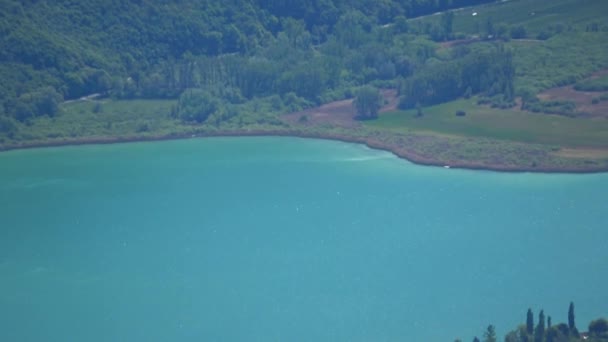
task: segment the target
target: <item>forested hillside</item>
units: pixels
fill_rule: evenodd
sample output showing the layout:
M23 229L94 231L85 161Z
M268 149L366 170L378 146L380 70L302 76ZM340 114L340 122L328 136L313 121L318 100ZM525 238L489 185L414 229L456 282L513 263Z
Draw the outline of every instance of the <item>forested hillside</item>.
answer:
M272 133L330 137L369 142L407 156L422 156L436 164L506 164L499 168L546 167L604 168L608 159L567 159L550 153L561 147L608 147L604 121L591 123L585 117L603 117L608 95L603 93L605 78L594 79L608 66L608 27L605 23L608 2L593 0L399 0L370 1L366 0L215 1L201 0L184 2L144 1L28 1L0 0L0 149L81 141L110 141L213 134ZM302 113L294 120L281 115L351 98L359 113L319 122ZM466 139L476 153L465 154L461 143L443 141L448 133L452 137L498 139L518 143L541 143L524 156L517 151L525 147ZM541 93L549 89L576 84L577 89L597 92L577 100ZM576 119L556 130L547 130L558 119L527 115L534 113L555 114ZM511 159L496 159L496 146L509 146ZM403 136L412 133L434 134L433 139ZM398 115L378 116L383 111L400 109ZM444 117L456 113L461 119L455 122ZM352 119L375 119L354 123ZM392 99L378 95L391 93ZM538 160L540 150L545 159Z
M370 43L372 36L384 35L389 40L388 32L376 32L378 25L399 22L395 30L408 31L404 18L431 13L453 7L488 2L479 0L457 1L312 1L308 0L276 2L235 0L230 2L200 1L166 3L162 1L21 1L1 0L0 12L0 74L3 80L0 90L1 114L23 122L35 116L56 114L58 102L91 94L108 92L118 98L176 98L187 89L213 87L210 92L220 92L232 102L241 102L256 96L294 93L300 98L291 102L322 102L319 96L346 83L356 85L376 79L394 79L396 74L410 74L412 61L398 51L381 51L381 42ZM424 44L416 44L416 54L422 56L431 53Z

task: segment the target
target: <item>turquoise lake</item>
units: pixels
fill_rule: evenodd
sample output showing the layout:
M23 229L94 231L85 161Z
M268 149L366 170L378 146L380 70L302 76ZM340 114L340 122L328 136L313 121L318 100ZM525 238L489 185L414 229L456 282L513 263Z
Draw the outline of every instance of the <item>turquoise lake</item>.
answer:
M452 341L456 338L470 341L492 323L501 337L524 321L527 308L552 316L554 324L567 321L568 304L574 300L579 330L585 330L590 320L608 314L608 174L576 175L484 172L419 166L361 145L306 139L261 137L257 138L220 138L24 150L0 153L0 341Z

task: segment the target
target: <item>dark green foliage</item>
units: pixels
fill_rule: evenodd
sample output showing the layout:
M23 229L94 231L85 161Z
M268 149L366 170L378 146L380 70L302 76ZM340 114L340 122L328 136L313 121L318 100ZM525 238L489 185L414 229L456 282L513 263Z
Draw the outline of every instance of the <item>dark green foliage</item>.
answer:
M63 99L61 95L53 87L47 86L34 91L25 93L6 104L9 112L19 121L23 122L34 118L34 117L46 115L50 117L55 116L57 113L59 104Z
M18 131L18 127L16 122L11 118L3 116L0 115L0 136L3 135L7 136L12 138L17 131Z
M480 342L480 340L476 337L474 337L473 342Z
M514 95L514 87L513 82L515 74L515 70L511 51L504 49L501 44L486 51L474 52L468 54L462 58L427 67L405 80L400 87L401 98L399 107L403 109L413 108L418 102L425 106L448 101L467 95L482 93L488 96L499 96L507 102L512 102Z
M508 333L507 334L504 339L505 342L527 342L531 341L528 334L527 335L526 326L521 324L518 328Z
M566 325L562 323L562 324L548 328L547 332L546 333L546 341L549 342L567 342L568 340L568 336L567 325ZM564 333L564 327L566 331Z
M209 118L209 116L221 110L221 105L217 99L215 98L207 91L196 89L185 91L181 96L180 96L177 109L179 118L186 122L203 123Z
M526 28L522 25L519 25L511 27L510 32L510 34L511 38L516 39L522 39L527 37L527 33Z
M381 108L383 99L378 90L378 89L371 86L365 86L358 90L355 98L353 103L355 106L357 113L357 118L364 120L373 119L377 118L378 114L378 110Z
M459 111L456 111L455 115L458 116L462 117L465 116L466 116L466 112L462 110L457 110Z
M576 106L573 101L557 100L553 100L543 101L536 99L532 99L525 102L525 105L523 105L523 109L528 110L534 112L539 112L551 114L556 114L568 116L576 116Z
M608 320L602 318L592 321L589 326L588 336L584 336L578 332L574 323L574 306L572 302L569 307L568 320L568 324L564 323L560 323L556 325L552 325L551 315L547 317L547 325L545 328L545 318L543 309L540 311L538 323L532 335L530 328L533 324L532 310L528 308L527 317L527 324L520 326L506 335L504 341L509 342L577 342L587 340L594 342L599 342L608 341Z
M546 40L552 37L552 32L551 32L547 30L542 30L537 34L536 39L541 40Z
M493 325L489 325L484 333L484 342L496 342L497 340L496 335L495 328Z
M578 329L576 328L575 319L574 304L575 303L571 302L570 303L568 311L568 326L570 334L577 337L579 336Z
M603 338L608 339L608 320L604 319L605 318L601 318L591 322L588 329L589 333L590 336L596 338Z
M532 335L534 331L534 320L532 310L529 308L527 312L526 319L526 331L528 335Z
M537 342L543 342L545 335L545 319L544 312L542 309L539 314L538 324L537 325L534 331L534 341Z
M586 91L593 92L608 91L608 76L600 77L577 82L574 86L574 89L578 91Z

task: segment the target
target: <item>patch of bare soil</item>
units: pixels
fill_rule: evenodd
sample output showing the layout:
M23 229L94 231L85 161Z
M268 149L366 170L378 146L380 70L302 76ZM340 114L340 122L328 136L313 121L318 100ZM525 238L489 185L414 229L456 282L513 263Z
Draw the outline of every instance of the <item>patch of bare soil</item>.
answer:
M291 124L318 125L328 125L351 128L360 126L362 124L355 119L356 113L353 103L353 99L348 99L333 102L317 107L284 115L282 119ZM397 109L398 99L396 90L392 89L385 89L380 92L384 100L384 106L380 109L380 113Z
M592 99L598 98L603 94L608 94L608 92L593 92L577 91L572 85L570 86L558 87L547 90L539 94L538 97L542 100L566 100L573 101L575 104L578 112L580 112L582 117L599 117L608 118L608 101L600 101L594 104ZM608 74L608 69L594 73L586 79L594 79Z

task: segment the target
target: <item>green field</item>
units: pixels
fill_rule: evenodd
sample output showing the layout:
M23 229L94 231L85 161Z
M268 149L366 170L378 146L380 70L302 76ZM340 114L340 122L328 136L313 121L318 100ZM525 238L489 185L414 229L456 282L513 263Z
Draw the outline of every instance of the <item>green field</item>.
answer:
M514 110L502 110L477 105L475 99L464 99L422 109L423 117L416 117L416 110L390 112L382 114L378 120L364 123L370 127L380 128L396 132L409 132L420 131L459 136L493 138L512 141L535 143L567 147L581 147L608 148L608 119L587 119L569 118L563 116L531 113ZM466 111L466 116L460 117L454 114L460 110Z
M168 133L179 129L179 121L169 119L170 108L175 105L175 101L167 100L128 100L122 101L104 100L102 101L82 101L67 103L60 106L60 111L55 118L42 117L31 122L27 129L21 129L18 134L20 140L36 141L79 138L111 137L138 135L144 135L152 132L156 135Z
M455 11L453 27L455 32L462 32L476 35L484 30L487 20L491 19L494 24L524 25L528 31L528 35L533 37L545 30L567 30L569 26L577 26L582 27L594 22L605 26L605 18L608 11L608 1L596 0L581 0L577 1L567 0L557 0L553 1L541 0L509 0L498 3L478 6ZM413 20L422 22L439 23L439 16L435 15ZM477 13L474 17L472 13Z

